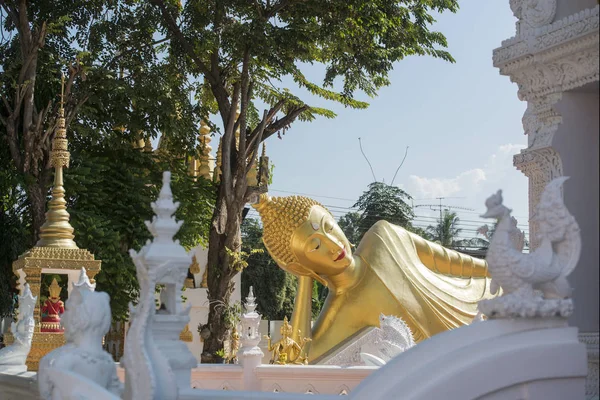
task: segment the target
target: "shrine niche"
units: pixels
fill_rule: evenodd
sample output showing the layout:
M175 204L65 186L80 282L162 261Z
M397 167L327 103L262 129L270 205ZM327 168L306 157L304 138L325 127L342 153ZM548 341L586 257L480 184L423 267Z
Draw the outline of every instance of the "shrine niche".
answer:
M52 332L54 333L63 332L64 330L61 324L61 318L65 311L65 303L67 299L67 289L68 275L64 274L42 274L40 292L40 313L41 321L40 332Z

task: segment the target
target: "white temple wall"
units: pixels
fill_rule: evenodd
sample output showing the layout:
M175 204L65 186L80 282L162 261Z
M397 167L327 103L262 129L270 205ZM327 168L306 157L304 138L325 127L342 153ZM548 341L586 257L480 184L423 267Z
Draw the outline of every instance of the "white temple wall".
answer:
M598 84L594 83L575 91L565 92L555 108L562 117L562 122L554 137L552 145L559 154L562 161L564 175L571 177L564 185L564 198L566 206L572 212L580 226L582 239L582 251L578 266L569 278L574 289L575 311L569 321L570 325L578 326L581 332L599 332L599 313L600 309L598 294L600 290L599 257L598 251L599 235L599 202L598 183L600 179L599 172L599 107Z
M555 21L571 15L588 8L593 8L598 4L596 0L558 0L557 3Z

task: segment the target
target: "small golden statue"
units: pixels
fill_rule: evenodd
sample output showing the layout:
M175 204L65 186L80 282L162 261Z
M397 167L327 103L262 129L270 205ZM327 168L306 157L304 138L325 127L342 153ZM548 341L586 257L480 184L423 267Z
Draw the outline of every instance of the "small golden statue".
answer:
M237 354L239 350L240 346L240 334L238 333L236 328L234 327L231 334L230 343L230 347L229 356L228 358L230 363L237 364L238 361Z
M268 351L272 353L270 364L295 364L299 365L308 363L308 355L302 355L305 345L312 340L307 338L302 338L300 344L299 344L291 338L293 331L293 327L288 322L287 316L285 317L282 325L280 331L282 338L272 346L271 343L271 338L267 335L264 336L268 341ZM301 337L301 333L299 329L297 332L299 338Z
M181 341L188 342L193 342L193 335L189 328L189 324L187 324L184 328L180 334L179 338Z
M60 325L61 317L65 310L63 301L60 298L60 293L62 289L58 284L58 283L55 277L49 287L49 297L45 302L41 310L42 315L40 332L47 332L58 333L63 332L63 328Z

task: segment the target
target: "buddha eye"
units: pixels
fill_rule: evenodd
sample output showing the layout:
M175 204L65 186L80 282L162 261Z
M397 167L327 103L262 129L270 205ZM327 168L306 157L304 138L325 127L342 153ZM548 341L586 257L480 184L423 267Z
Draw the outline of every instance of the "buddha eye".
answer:
M317 250L320 248L321 242L319 239L316 238L311 241L311 248L310 252L312 252Z
M325 224L324 228L325 232L329 233L333 231L334 227L334 224L330 221L326 221Z

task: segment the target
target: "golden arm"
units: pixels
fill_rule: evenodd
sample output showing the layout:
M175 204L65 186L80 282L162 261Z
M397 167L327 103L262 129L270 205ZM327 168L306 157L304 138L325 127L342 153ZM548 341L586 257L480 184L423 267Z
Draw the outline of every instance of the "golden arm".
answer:
M449 276L466 278L475 277L490 277L488 270L486 261L485 260L472 257L454 250L448 249L438 244L427 240L415 234L408 232L416 248L418 256L423 264L432 271Z

